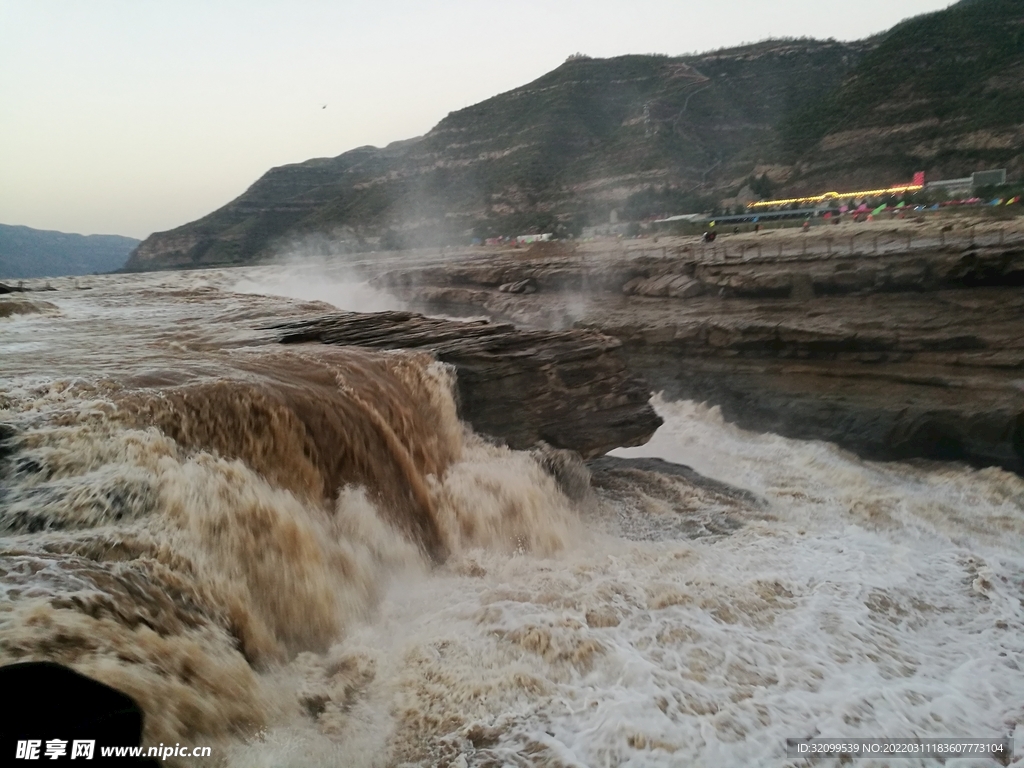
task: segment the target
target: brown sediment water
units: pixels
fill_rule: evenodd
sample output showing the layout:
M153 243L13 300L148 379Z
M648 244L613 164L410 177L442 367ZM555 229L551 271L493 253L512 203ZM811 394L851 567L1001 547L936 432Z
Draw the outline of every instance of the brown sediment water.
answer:
M708 404L654 400L665 423L649 444L591 464L594 479L556 455L507 450L467 431L457 420L449 371L422 355L303 345L280 348L260 327L327 309L304 299L293 270L266 268L53 281L47 312L0 318L0 663L29 659L59 660L135 696L146 712L145 744L213 745L214 757L194 764L260 768L273 766L788 765L786 737L1024 736L1024 483L1012 473L948 463L868 463L832 445L740 430ZM338 290L317 279L318 298L358 296L366 288Z
M440 476L461 453L461 430L450 393L450 375L426 356L372 353L354 349L292 354L271 348L213 379L166 388L131 389L118 402L128 421L141 428L155 427L187 450L202 451L241 461L272 484L316 504L331 499L346 485L354 484L366 488L375 502L435 560L443 561L446 551L425 477Z
M376 603L393 570L425 571L467 545L559 548L560 531L540 536L536 506L546 504L566 527L569 506L548 477L533 465L535 486L510 476L467 481L466 469L494 451L460 425L452 395L452 373L425 354L319 347L281 348L253 329L263 320L309 309L303 305L204 289L161 291L139 278L128 296L114 280L90 295L68 291L51 325L35 325L27 342L5 340L11 364L4 372L4 457L0 529L5 535L0 570L0 661L46 658L71 664L135 696L147 711L147 742L254 734L278 708L259 676L305 651L323 652ZM232 328L217 327L224 315L234 315ZM52 375L48 360L65 375Z

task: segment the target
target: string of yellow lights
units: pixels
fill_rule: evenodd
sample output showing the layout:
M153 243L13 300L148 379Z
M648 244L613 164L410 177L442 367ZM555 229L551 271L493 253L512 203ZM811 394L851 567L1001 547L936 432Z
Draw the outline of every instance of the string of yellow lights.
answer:
M785 205L823 202L829 199L836 199L859 198L890 194L898 194L917 191L923 188L923 184L909 184L880 189L839 193L832 191L814 196L794 198L779 200L760 201L746 204L748 208L753 209Z

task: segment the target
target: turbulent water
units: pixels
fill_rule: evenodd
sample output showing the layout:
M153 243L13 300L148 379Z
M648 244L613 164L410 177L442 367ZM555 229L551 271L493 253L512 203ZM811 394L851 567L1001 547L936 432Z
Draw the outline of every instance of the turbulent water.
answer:
M869 464L832 446L746 432L725 423L714 407L655 400L666 423L647 446L615 453L687 464L720 484L642 460L594 465L593 491L568 498L532 454L498 448L458 424L449 371L421 355L274 343L266 325L330 308L381 309L394 304L370 288L293 270L265 269L53 280L54 291L1 299L0 341L0 663L29 659L61 660L134 696L146 710L146 743L214 744L213 763L231 766L784 766L786 737L836 737L1024 736L1024 480L999 470L972 470L955 464Z

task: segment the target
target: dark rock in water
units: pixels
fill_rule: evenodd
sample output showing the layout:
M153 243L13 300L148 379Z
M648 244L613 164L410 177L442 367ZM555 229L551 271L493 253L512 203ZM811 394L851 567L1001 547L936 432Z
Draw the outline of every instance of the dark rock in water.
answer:
M0 422L0 461L6 459L10 454L14 452L14 441L17 431L12 425Z
M142 710L130 696L54 662L26 662L0 667L0 690L16 698L0 721L0 753L8 764L21 764L22 760L39 760L47 762L84 761L89 765L146 766L159 764L154 760L126 757L112 759L101 756L101 747L141 746L144 717ZM38 741L38 757L24 756L17 761L19 742ZM76 741L95 742L90 760L85 754L73 754ZM63 754L53 758L46 755L47 742L61 741Z
M575 451L553 448L545 443L541 443L530 452L538 464L554 479L565 496L574 502L581 503L588 502L592 496L591 474L586 465Z
M643 457L639 458L626 458L611 456L606 456L590 460L585 464L595 477L611 473L654 473L682 478L691 484L711 492L746 504L756 508L768 506L766 501L750 491L740 488L706 477L690 467L656 458Z
M689 467L655 458L624 458L605 456L585 463L591 473L593 493L615 511L614 519L604 516L604 528L630 540L670 540L725 536L731 535L753 520L770 520L774 517L767 501L748 491L703 476ZM601 505L592 514L601 514Z
M0 283L0 295L16 293L41 292L44 291L49 292L53 292L57 290L47 282L44 286L33 288L26 288L20 280L17 286Z
M345 313L275 326L282 343L318 342L335 345L428 351L456 368L460 415L479 432L501 438L514 448L527 449L542 441L555 448L575 450L585 457L597 456L613 448L643 444L662 422L649 404L650 390L646 382L630 373L618 353L619 341L592 331L524 331L507 324L442 320L409 312Z
M28 300L27 298L10 296L6 298L0 299L0 318L6 318L18 315L36 314L45 313L56 313L58 310L56 306L50 302L35 300Z

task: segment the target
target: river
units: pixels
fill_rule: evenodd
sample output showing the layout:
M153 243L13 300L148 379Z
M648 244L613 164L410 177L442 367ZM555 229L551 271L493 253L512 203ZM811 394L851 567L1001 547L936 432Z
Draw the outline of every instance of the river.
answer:
M747 493L725 496L681 476L620 472L581 498L568 498L530 453L498 447L458 423L450 371L423 355L275 343L267 325L337 308L395 309L396 300L344 275L291 266L57 279L45 290L2 299L24 310L0 321L0 663L29 659L61 660L134 696L146 710L146 744L213 744L216 764L231 766L787 766L786 737L994 737L1024 733L1024 480L1009 472L945 463L872 463L833 446L740 430L705 403L653 401L665 423L646 446L613 452L623 458L653 457L681 464ZM939 763L912 757L894 762L907 767Z

